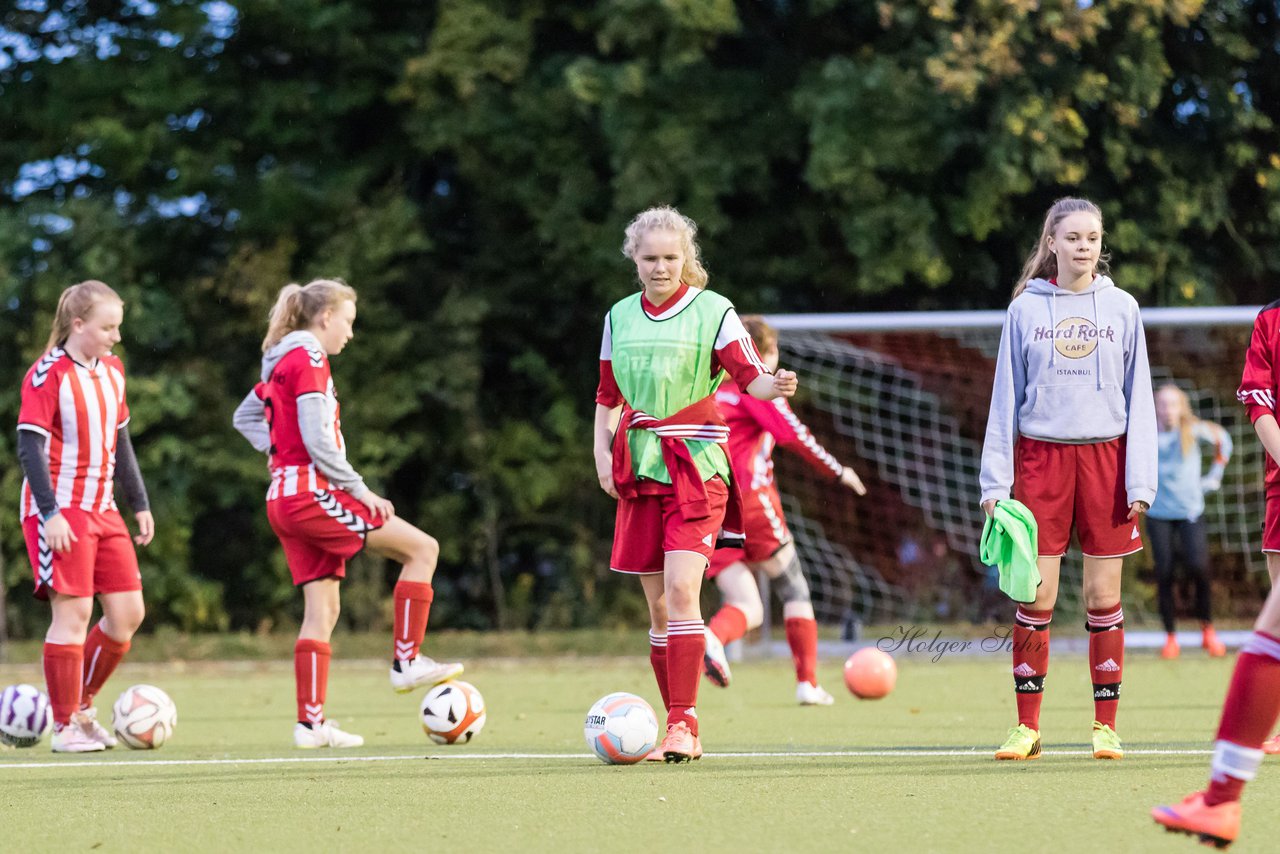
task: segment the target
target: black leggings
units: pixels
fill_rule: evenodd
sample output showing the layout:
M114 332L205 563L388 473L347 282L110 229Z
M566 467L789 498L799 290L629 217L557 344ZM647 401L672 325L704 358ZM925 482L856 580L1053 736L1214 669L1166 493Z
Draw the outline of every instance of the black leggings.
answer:
M1175 539L1182 562L1195 586L1195 616L1206 623L1211 620L1210 584L1207 561L1207 539L1203 519L1189 520L1163 520L1147 517L1147 528L1154 559L1159 608L1165 631L1171 634L1175 629Z

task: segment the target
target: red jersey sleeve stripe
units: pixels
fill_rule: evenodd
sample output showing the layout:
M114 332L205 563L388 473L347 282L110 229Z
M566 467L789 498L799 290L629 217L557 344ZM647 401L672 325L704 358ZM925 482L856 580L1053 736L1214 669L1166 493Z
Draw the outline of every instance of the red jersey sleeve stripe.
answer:
M752 340L749 338L731 341L715 353L720 364L730 375L738 386L745 391L752 381L762 375L767 375L771 373L759 355Z
M843 474L843 465L817 441L813 434L782 399L775 401L778 410L792 430L794 438L783 444L796 451L816 469L833 473L838 477Z

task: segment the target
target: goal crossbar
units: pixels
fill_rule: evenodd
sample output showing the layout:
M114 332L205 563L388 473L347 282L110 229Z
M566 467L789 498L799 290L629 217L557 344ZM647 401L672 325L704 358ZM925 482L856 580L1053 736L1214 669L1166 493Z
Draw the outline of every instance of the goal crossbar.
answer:
M947 330L1002 327L1006 314L1004 310L983 310L979 311L946 311L776 314L766 316L767 322L778 330L840 333L927 330ZM1251 325L1262 306L1196 306L1192 307L1155 307L1142 309L1143 324L1148 327L1242 325Z

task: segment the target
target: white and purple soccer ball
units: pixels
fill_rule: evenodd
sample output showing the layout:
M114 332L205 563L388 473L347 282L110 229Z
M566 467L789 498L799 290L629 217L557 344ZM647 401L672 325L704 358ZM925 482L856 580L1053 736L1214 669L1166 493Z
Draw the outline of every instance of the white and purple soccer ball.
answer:
M624 691L607 695L596 702L587 713L584 725L584 735L588 744L598 758L608 764L634 764L643 760L657 745L658 723L652 707L641 697Z
M52 711L47 696L37 688L27 683L7 686L0 695L0 742L16 747L33 747L52 729Z

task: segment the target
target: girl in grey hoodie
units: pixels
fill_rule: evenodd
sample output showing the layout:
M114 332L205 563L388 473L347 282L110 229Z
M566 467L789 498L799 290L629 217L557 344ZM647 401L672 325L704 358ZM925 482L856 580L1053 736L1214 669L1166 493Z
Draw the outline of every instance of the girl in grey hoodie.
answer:
M1034 603L1019 606L1012 631L1013 669L1019 720L996 755L996 759L1033 759L1040 755L1039 712L1049 654L1049 629L1058 589L1060 563L1075 527L1085 556L1084 583L1095 711L1093 742L1095 759L1120 759L1124 752L1114 729L1123 662L1124 636L1120 592L1123 557L1142 548L1137 522L1155 498L1157 478L1156 421L1144 333L1136 300L1114 286L1102 248L1103 224L1100 208L1085 199L1064 198L1050 207L1039 239L1022 272L1002 330L980 476L982 508L990 515L996 503L1013 495L1033 512L1039 525L1038 566L1043 580Z
M420 654L433 596L431 584L440 547L432 537L397 516L391 502L370 490L347 460L339 409L328 357L340 353L354 335L356 291L341 281L323 279L283 288L272 311L263 348L261 380L243 400L233 418L234 427L259 451L267 454L272 482L267 494L267 517L284 549L291 576L304 596L304 616L294 653L297 709L294 740L296 748L357 747L364 743L360 736L340 730L324 713L331 650L329 641L339 613L339 588L347 560L366 547L403 565L395 591L393 658L389 676L393 689L402 693L460 676L462 664L437 662Z

